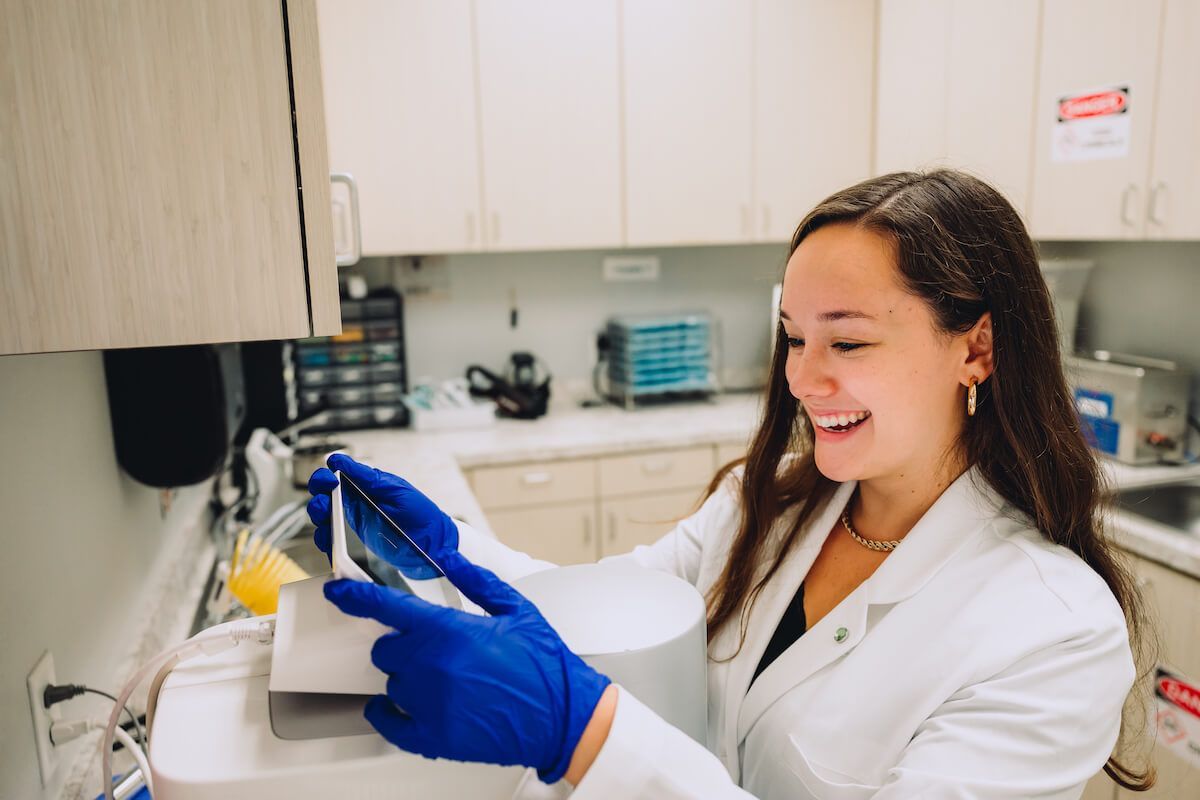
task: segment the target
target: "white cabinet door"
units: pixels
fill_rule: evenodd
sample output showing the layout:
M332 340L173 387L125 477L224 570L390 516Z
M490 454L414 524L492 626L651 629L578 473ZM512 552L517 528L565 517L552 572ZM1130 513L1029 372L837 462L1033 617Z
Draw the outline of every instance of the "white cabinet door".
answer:
M1033 234L1040 239L1100 239L1139 238L1145 234L1146 185L1154 126L1155 75L1160 43L1162 0L1056 0L1045 3L1038 98L1036 109L1035 160L1031 218ZM1052 145L1061 99L1128 86L1128 155L1112 158L1064 159L1065 148ZM1118 122L1114 131L1126 123Z
M485 511L488 520L498 539L506 545L528 555L560 565L595 562L597 555L597 532L594 501L587 501L562 505Z
M1147 233L1149 237L1171 239L1200 239L1200 146L1200 47L1195 46L1200 37L1200 4L1192 0L1167 0L1164 19L1163 40L1159 73L1151 176L1148 184Z
M478 123L470 6L468 0L319 0L318 17L331 171L352 174L358 182L363 255L412 254L477 250L481 248L481 222Z
M1038 19L1041 0L1015 0L1001 4L980 0L884 0L880 7L877 121L875 171L880 174L898 170L947 166L965 169L994 185L1022 212L1027 213L1036 81Z
M621 243L621 193L618 14L617 0L575 0L569 3L547 3L540 0L482 0L476 5L485 206L487 210L486 245L488 250L519 250L609 247Z
M759 0L755 5L754 34L754 157L755 201L754 238L766 241L789 241L801 218L828 194L864 179L870 175L875 24L875 0L845 0L833 4L822 0Z
M604 526L600 547L602 556L614 555L628 552L638 545L653 543L675 527L678 522L696 510L702 495L702 489L690 489L656 493L648 496L614 499L604 499L601 504L601 519Z
M623 4L623 68L626 177L627 243L632 246L733 243L751 239L751 30L752 4L739 0L639 0Z

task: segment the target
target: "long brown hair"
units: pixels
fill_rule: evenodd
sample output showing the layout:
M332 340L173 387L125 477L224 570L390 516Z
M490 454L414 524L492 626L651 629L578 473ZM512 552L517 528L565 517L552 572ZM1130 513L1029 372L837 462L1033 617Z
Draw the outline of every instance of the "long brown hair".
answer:
M985 312L992 311L994 373L977 388L979 412L963 430L960 442L966 465L974 465L999 495L1027 514L1046 538L1075 552L1104 579L1124 611L1139 664L1145 664L1149 638L1144 631L1141 599L1132 578L1102 530L1101 513L1104 495L1100 466L1084 438L1064 376L1051 298L1039 267L1037 251L1016 211L1002 195L980 180L960 171L941 170L925 173L895 173L868 180L830 196L804 218L792 238L789 255L814 231L832 223L852 223L892 241L902 285L928 305L938 327L948 335L968 332ZM748 450L740 486L741 521L724 569L707 597L710 640L725 625L737 621L744 641L746 620L757 597L795 543L806 519L830 497L837 485L819 472L814 461L812 424L790 392L784 370L788 348L781 324L776 334L762 418ZM1113 756L1104 767L1111 778L1126 789L1145 790L1154 784L1153 769L1131 769ZM783 514L796 510L796 520L779 546L767 549L768 533ZM1122 719L1120 750L1132 739L1129 722L1141 707L1131 696ZM734 464L722 468L708 489L714 491Z

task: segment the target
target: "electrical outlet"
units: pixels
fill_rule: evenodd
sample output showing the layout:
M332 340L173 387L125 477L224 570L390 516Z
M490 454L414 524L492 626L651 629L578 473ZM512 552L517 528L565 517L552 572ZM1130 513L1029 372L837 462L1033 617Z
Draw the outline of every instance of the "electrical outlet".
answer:
M26 678L35 737L35 744L43 787L49 785L56 766L57 755L50 737L50 725L60 719L60 711L57 706L47 709L44 704L44 691L46 686L56 683L55 670L52 654L46 650L33 667Z

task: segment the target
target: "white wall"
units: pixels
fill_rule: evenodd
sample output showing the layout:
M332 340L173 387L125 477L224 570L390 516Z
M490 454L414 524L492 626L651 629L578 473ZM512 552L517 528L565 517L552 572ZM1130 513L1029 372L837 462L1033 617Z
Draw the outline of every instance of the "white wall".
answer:
M84 740L66 746L55 783L45 792L41 789L25 682L26 674L45 649L53 653L59 682L86 683L112 692L124 679L127 663L147 629L148 619L165 613L158 584L186 564L176 564L185 539L204 535L198 527L208 493L207 484L179 491L165 519L160 516L159 491L137 484L120 472L115 460L101 354L96 352L0 357L0 507L3 517L3 577L0 581L0 768L0 798L57 798L81 749L96 750ZM95 715L111 707L102 699L81 698L61 704L65 718ZM93 778L82 789L82 796L95 797L100 785ZM176 584L173 595L182 596L185 587Z
M770 334L771 286L781 279L788 249L783 244L628 251L580 251L446 256L448 291L440 296L407 297L405 311L411 379L426 376L439 379L461 376L470 363L500 370L514 350L529 350L547 362L556 382L590 380L596 356L595 339L609 315L633 312L711 311L720 322L723 382L731 387L760 386L764 380ZM654 282L603 282L601 260L607 255L657 255L661 260L661 278ZM373 283L390 282L394 265L385 259L367 259L359 270ZM509 326L509 290L515 290L520 316L516 329Z

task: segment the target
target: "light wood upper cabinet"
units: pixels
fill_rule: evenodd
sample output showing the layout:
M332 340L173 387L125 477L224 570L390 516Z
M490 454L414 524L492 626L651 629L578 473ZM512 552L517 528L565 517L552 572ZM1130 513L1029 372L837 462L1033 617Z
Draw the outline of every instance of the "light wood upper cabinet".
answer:
M330 165L334 172L353 174L358 186L363 255L473 251L483 247L475 53L472 40L471 4L466 0L317 0Z
M1200 38L1200 4L1192 0L1166 0L1157 96L1151 173L1147 188L1147 237L1166 239L1200 239L1200 146L1200 51L1196 44Z
M752 223L754 238L764 241L789 241L801 218L827 195L870 176L872 132L875 36L875 0L844 0L834 3L823 0L757 0L754 21L754 77L753 142L755 213Z
M884 0L880 3L875 173L946 166L966 169L999 188L1022 214L1028 214L1034 102L1037 86L1039 0L1015 0L1001 4L980 0Z
M1032 206L1033 235L1043 239L1103 239L1140 238L1146 234L1145 214L1149 193L1146 183L1155 128L1154 115L1156 78L1161 40L1163 0L1055 0L1044 5L1039 91L1036 109L1035 163ZM1060 99L1120 87L1129 88L1127 121L1113 123L1115 129L1128 124L1128 154L1118 157L1067 161L1053 140ZM1179 77L1194 87L1195 73Z
M310 100L320 97L319 72L316 86L291 85L289 66L301 77L313 75L315 31L303 0L288 3L292 51L288 52L282 5L277 1L164 3L148 0L100 4L37 0L2 0L0 14L0 191L5 199L0 214L0 354L296 337L339 331L322 123ZM312 187L309 198L321 213L302 212L298 185ZM307 254L301 215L309 229Z
M618 9L617 0L574 0L568 3L547 3L540 0L484 0L475 5L486 222L486 245L489 250L563 249L612 246L622 240L620 139Z
M739 0L641 0L623 3L624 117L627 243L632 246L726 243L751 240L751 70L752 4Z

